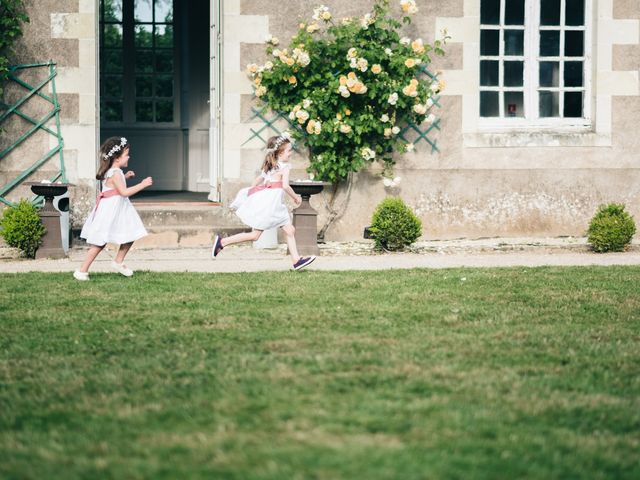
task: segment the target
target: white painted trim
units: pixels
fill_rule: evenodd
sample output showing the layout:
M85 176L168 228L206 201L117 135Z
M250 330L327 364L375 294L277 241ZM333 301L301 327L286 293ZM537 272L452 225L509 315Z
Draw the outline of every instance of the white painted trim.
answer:
M210 192L207 198L212 201L221 201L221 192L222 166L223 138L222 134L224 118L223 111L224 106L223 95L224 80L222 75L224 62L223 57L224 48L223 39L223 2L219 0L212 0L210 4L210 95L209 158L209 186Z

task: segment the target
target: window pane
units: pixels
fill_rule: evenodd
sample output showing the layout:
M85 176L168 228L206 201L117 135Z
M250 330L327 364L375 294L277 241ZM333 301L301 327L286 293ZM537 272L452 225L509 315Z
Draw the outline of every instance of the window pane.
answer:
M156 90L155 97L173 97L173 77L164 75L162 76L156 76Z
M160 101L156 102L156 122L173 122L173 103L172 99L167 101Z
M166 25L159 25L155 27L156 43L156 47L165 48L173 48L173 27Z
M560 0L541 0L540 21L541 25L560 25Z
M558 92L540 91L539 94L539 117L559 117L559 105Z
M103 42L103 46L107 48L122 48L122 25L118 24L109 24L104 26Z
M105 120L111 122L117 122L122 121L122 102L114 101L105 101L102 114Z
M485 86L498 86L499 76L499 61L490 61L484 60L480 62L480 85Z
M173 23L173 0L155 0L155 22L162 23Z
M499 117L499 103L498 92L488 92L480 92L480 115L483 117Z
M169 73L173 72L173 51L169 50L170 51L156 51L156 72Z
M149 122L153 121L153 101L136 101L136 121L141 122Z
M583 56L584 50L584 31L565 31L565 50L564 52L565 56Z
M105 73L123 73L123 67L122 50L103 50L103 65Z
M499 30L482 30L481 32L480 51L481 55L499 55Z
M559 87L559 62L540 62L539 67L539 85L542 87Z
M559 51L560 31L548 31L540 31L540 56L559 56Z
M109 97L122 98L123 94L122 85L122 76L118 75L116 76L106 76L104 79L104 96Z
M135 68L135 72L146 73L153 73L153 50L140 50L136 51Z
M504 61L504 86L523 86L523 70L524 62L520 61Z
M564 62L564 85L568 87L578 87L583 86L583 62Z
M136 97L152 97L152 88L153 82L151 76L136 76Z
M564 92L564 117L578 118L583 116L582 111L582 92Z
M481 0L481 24L496 25L500 23L500 0Z
M524 107L523 92L504 92L504 117L524 117Z
M505 0L505 24L510 25L524 25L524 0Z
M504 55L523 55L524 49L524 30L505 30L504 33Z
M565 24L571 26L584 26L584 0L566 0L565 18Z
M153 22L152 0L135 0L134 5L134 14L136 22Z
M104 0L103 4L104 20L106 22L122 22L122 0Z
M138 48L150 48L153 46L152 41L152 25L136 25L135 30L135 46Z

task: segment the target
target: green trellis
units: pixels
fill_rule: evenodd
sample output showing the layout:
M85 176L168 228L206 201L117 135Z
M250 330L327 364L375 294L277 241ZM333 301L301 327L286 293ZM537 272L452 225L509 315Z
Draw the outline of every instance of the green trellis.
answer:
M286 122L288 127L300 130L300 126L290 120L287 115L281 112L274 112L266 106L261 108L252 107L252 111L253 115L250 120L251 121L258 119L264 124L258 129L250 128L250 137L241 145L245 145L256 138L266 144L268 138L263 138L263 134L267 137L272 133L275 135L281 134L283 130L278 127L278 123ZM440 152L437 144L437 140L429 136L435 130L440 131L440 118L436 117L434 121L424 128L411 122L407 122L407 125L402 128L398 135L399 138L408 143L410 143L408 136L414 133L417 135L411 143L415 144L421 141L425 141L431 148L431 152ZM437 75L429 71L426 67L422 66L420 69L422 75L427 76L433 81L438 81ZM440 96L437 95L432 97L433 104L432 108L436 107L443 108L439 102Z
M10 206L15 205L5 197L9 192L19 185L39 168L55 155L59 155L59 168L50 182L61 181L67 183L63 152L64 145L60 125L60 106L58 102L55 83L56 71L56 63L50 62L33 64L17 65L9 67L8 80L22 87L26 92L21 98L12 105L0 102L0 126L13 115L20 117L32 126L10 145L0 152L0 162L32 135L41 130L53 136L57 141L57 145L28 167L13 179L0 188L0 202ZM20 110L34 96L39 97L51 105L51 109L39 119L34 119ZM39 81L33 86L20 78L20 73L29 69L46 69L46 78ZM50 128L46 125L51 119L55 119L55 129ZM35 204L40 203L43 198L36 196L30 200ZM49 84L51 84L51 95L42 91Z
M284 120L288 126L295 129L299 129L298 125L292 123L288 117L282 113L278 112L274 112L266 107L260 108L251 107L253 115L250 120L260 119L263 123L261 127L257 129L250 128L251 136L241 145L243 146L255 138L257 138L266 144L268 139L262 136L263 133L270 134L266 136L273 136L269 133L276 135L280 135L283 131L275 124L283 120ZM299 151L296 145L292 145L294 150Z

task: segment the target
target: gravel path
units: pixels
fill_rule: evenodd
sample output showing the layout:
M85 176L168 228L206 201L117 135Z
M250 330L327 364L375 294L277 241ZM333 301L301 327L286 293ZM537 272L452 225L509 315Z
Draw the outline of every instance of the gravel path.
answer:
M583 238L502 238L419 242L411 248L411 253L374 253L371 242L329 243L321 246L321 254L308 269L312 270L374 270L420 268L544 266L627 265L640 265L640 243L634 243L629 250L623 253L596 254L589 251ZM271 250L257 250L250 245L227 247L216 260L211 260L209 248L152 249L131 250L126 262L132 269L162 272L228 272L287 271L291 265L284 246ZM71 272L79 266L86 252L85 248L76 247L71 250L68 258L57 260L31 260L10 258L0 259L0 273L13 273L34 271L43 272ZM101 253L91 269L95 272L111 271L110 263L115 251L111 250Z

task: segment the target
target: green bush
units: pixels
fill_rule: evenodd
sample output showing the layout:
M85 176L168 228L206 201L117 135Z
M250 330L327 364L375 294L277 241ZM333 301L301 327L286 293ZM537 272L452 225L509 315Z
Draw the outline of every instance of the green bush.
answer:
M0 221L0 234L9 246L21 249L27 257L34 258L36 251L41 243L45 230L42 224L36 208L31 203L26 200L21 200L16 206L5 209L2 219Z
M422 224L420 220L406 204L399 198L388 197L381 202L377 207L372 217L371 227L369 228L371 238L375 240L376 247L380 249L391 250L399 250L413 243L422 234Z
M613 203L608 205L601 205L591 221L588 230L588 241L591 245L594 251L601 253L610 251L615 252L624 250L625 246L629 244L636 230L634 219L625 210L625 205Z

